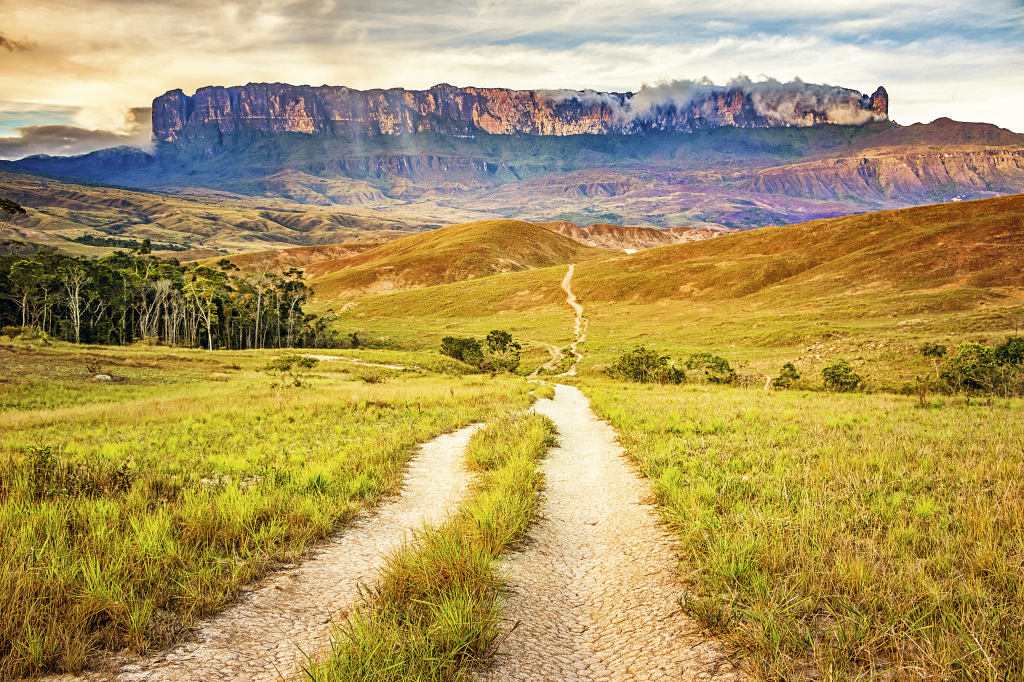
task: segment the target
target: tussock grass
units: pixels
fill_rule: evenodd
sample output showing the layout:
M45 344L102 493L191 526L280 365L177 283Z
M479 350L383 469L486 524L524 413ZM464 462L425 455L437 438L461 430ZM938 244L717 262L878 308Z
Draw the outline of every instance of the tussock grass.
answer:
M662 514L680 536L683 572L693 586L683 605L705 628L736 644L759 679L869 679L888 670L884 679L1014 680L1024 678L1024 455L1024 422L1021 401L995 401L990 408L949 400L922 409L913 398L725 389L713 387L630 387L595 381L585 389L599 414L614 423L628 452L654 484Z
M450 520L438 527L425 527L412 542L388 557L378 583L368 591L364 604L337 629L330 656L322 662L311 662L304 670L306 679L318 682L364 681L455 680L470 667L485 662L494 651L498 635L501 577L495 573L494 561L501 552L522 539L533 518L536 499L544 480L535 464L553 442L553 424L545 417L536 414L512 415L494 421L473 436L467 458L470 468L482 472L474 494Z
M530 400L526 383L510 379L459 379L414 375L375 385L322 376L309 389L271 390L265 377L245 370L225 381L182 384L156 391L112 393L116 387L99 388L108 402L29 410L10 409L0 415L0 679L51 671L79 671L96 648L140 650L170 641L194 620L209 615L231 600L244 584L281 563L288 562L362 508L394 490L415 444L500 411L524 408ZM271 356L237 355L242 364L258 366Z

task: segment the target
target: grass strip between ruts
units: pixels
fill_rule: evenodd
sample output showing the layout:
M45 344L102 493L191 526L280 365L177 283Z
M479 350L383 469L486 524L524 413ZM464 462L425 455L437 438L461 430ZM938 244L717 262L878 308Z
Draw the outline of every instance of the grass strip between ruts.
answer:
M304 679L320 682L350 681L455 680L472 666L485 663L495 651L499 632L501 576L495 571L495 560L505 550L522 539L534 518L537 497L545 481L536 464L554 442L554 424L547 418L533 413L511 414L493 421L473 436L467 454L467 466L482 473L471 497L443 525L422 528L413 541L404 545L387 558L378 583L367 590L362 604L336 629L330 656L303 667Z

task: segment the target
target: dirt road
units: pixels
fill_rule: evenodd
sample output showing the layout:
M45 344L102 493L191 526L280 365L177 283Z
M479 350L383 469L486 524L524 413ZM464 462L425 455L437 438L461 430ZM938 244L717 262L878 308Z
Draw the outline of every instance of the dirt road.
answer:
M558 385L554 401L541 400L535 410L552 418L558 427L560 446L550 452L544 466L548 482L541 520L531 533L528 548L504 561L513 592L506 607L506 619L521 622L503 644L495 669L479 680L589 681L674 680L745 680L726 658L724 646L700 636L697 626L681 612L676 599L685 591L677 576L672 539L660 525L654 509L645 502L650 495L648 484L638 477L615 442L615 430L595 417L585 396L575 388Z

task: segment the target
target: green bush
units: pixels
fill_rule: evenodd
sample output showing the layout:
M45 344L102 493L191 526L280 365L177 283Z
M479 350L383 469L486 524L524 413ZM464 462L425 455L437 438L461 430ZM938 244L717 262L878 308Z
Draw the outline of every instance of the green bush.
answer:
M792 362L786 362L783 366L778 376L773 383L774 389L789 389L794 387L801 377L795 366Z
M479 367L483 362L484 358L482 348L479 340L472 338L459 338L448 336L442 339L440 351L442 354L460 361Z
M521 344L515 342L508 332L500 330L493 330L486 336L486 343L490 354L489 363L491 370L497 372L513 372L519 367L520 359Z
M0 331L0 336L6 336L12 339L18 336L24 332L24 328L16 326L4 326Z
M733 384L736 379L736 373L731 367L726 359L708 352L699 352L690 355L685 364L686 369L701 372L704 380L710 383L721 384Z
M1024 377L1020 368L1024 360L1024 339L1013 337L996 347L988 346L974 342L969 342L957 345L953 353L943 364L940 376L952 392L973 392L997 394L1006 397L1024 392Z
M841 358L832 362L824 367L821 372L821 376L825 386L829 390L840 392L850 392L855 391L862 381L862 377L854 371L852 367L847 360Z
M604 371L608 375L617 379L641 383L668 383L679 384L686 380L685 372L681 369L669 364L669 356L661 356L654 350L638 345L631 350L623 354L609 367Z

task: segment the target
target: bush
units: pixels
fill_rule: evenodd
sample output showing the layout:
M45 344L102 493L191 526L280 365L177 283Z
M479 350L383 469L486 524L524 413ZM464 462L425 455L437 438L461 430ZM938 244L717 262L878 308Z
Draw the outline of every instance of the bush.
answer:
M2 328L0 328L0 336L6 336L12 339L18 336L24 332L24 328L16 326L5 326Z
M486 336L486 343L491 356L489 362L491 370L497 372L513 372L519 367L520 359L521 344L515 342L509 333L501 330L493 330Z
M796 383L800 380L801 376L792 362L786 362L783 366L778 377L774 381L772 386L776 389L789 389L795 387Z
M482 348L480 343L477 339L469 338L459 338L447 336L442 339L440 351L444 355L477 367L482 365L484 358Z
M1012 337L996 348L972 342L957 345L953 353L944 363L940 376L953 392L967 392L994 393L1006 397L1022 393L1024 382L1020 365L1024 362L1024 340L1019 337Z
M856 390L862 381L862 377L854 371L852 367L847 360L840 358L825 366L822 370L821 374L825 387L829 390L840 392L851 392Z
M260 370L269 375L282 386L301 386L309 371L318 364L319 359L297 354L284 354L273 360Z
M669 356L661 356L654 350L638 345L631 350L621 355L611 366L606 369L605 373L613 378L640 383L668 383L679 384L686 380L685 372L681 369L669 364Z
M702 372L703 379L710 383L723 384L732 384L736 379L736 373L725 358L706 352L700 352L690 355L685 364L686 369Z

